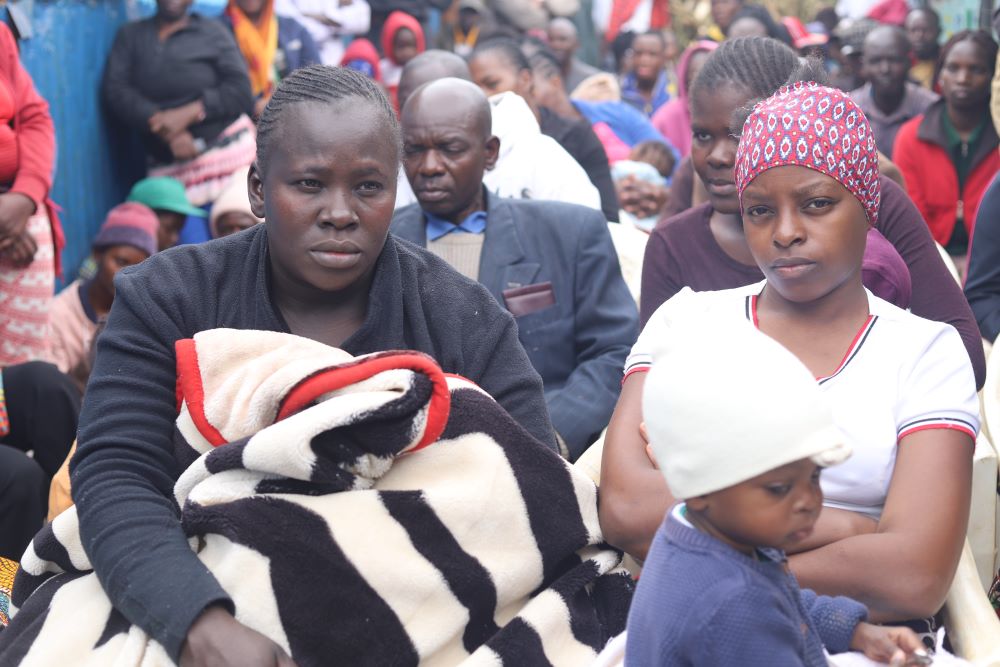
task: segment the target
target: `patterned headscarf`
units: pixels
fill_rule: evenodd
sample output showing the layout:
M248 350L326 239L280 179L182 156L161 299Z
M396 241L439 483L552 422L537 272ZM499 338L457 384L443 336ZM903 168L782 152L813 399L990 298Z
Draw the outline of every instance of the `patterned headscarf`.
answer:
M863 112L849 96L838 90L822 86L814 82L801 82L780 89L776 94L756 106L745 123L736 156L735 176L741 203L744 190L757 176L771 168L789 165L806 167L834 178L856 197L865 209L869 223L874 226L877 221L880 202L880 187L877 152L871 128Z

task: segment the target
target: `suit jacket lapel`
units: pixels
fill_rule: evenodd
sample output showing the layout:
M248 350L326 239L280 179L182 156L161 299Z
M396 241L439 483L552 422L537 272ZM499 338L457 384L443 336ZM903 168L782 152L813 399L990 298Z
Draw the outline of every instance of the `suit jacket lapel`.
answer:
M521 287L532 283L540 268L539 264L525 261L525 252L514 219L514 212L512 207L500 197L487 193L487 225L480 265L479 280L502 305L503 303L502 292L507 289Z
M425 248L427 247L426 226L423 213L418 203L399 209L394 215L391 226L390 231L398 237Z

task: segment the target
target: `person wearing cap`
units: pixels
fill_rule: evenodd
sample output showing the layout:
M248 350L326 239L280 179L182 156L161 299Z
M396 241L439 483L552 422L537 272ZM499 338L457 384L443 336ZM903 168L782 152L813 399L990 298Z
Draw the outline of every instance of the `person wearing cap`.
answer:
M732 128L740 138L735 161L735 184L747 246L765 280L733 289L697 293L686 287L654 311L628 358L622 393L607 432L602 465L601 525L607 541L643 558L663 517L676 497L646 456L640 401L646 371L655 360L655 351L680 323L710 317L720 332L748 322L781 344L807 367L831 405L836 423L855 455L822 475L824 506L812 534L788 549L790 568L803 585L826 594L849 595L864 603L879 622L930 618L940 609L955 571L965 537L970 501L972 457L979 426L979 405L972 365L958 333L951 325L920 318L873 295L862 283L862 263L869 228L878 222L881 191L874 138L863 113L845 93L810 81L787 86L756 106L745 123ZM716 419L724 420L730 379L707 371L702 378L717 390ZM779 425L795 416L778 398ZM757 391L769 396L770 378L759 374Z
M628 618L625 663L631 667L671 665L827 665L823 647L832 654L860 650L874 661L901 664L906 655L922 651L922 644L912 629L877 626L866 622L868 612L863 604L844 596L831 597L800 589L787 567L786 549L793 549L812 533L822 508L823 492L819 482L824 468L844 462L851 454L824 395L806 367L792 353L745 322L717 329L704 319L681 324L656 355L644 387L642 406L651 455L678 502L657 531Z
M121 269L140 263L157 251L157 235L159 223L153 211L146 206L135 202L119 204L109 212L92 245L92 255L97 268L96 275L88 280L77 279L55 297L51 311L52 323L47 360L72 377L82 392L89 377L91 365L91 347L100 325L110 311L115 294L114 278Z
M133 186L127 197L127 201L140 203L153 210L159 221L157 236L157 247L161 252L178 244L186 217L205 218L207 214L204 210L191 204L180 181L170 177L150 177L141 180Z
M227 186L213 205L210 217L210 227L213 238L222 238L240 232L265 221L253 214L250 204L247 183L249 168L244 168L234 174Z

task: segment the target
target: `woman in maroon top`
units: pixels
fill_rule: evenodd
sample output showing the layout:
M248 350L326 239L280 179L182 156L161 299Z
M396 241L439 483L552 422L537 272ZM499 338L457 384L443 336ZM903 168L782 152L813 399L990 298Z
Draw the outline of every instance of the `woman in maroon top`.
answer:
M55 142L54 128L47 103L37 92L29 75L21 65L14 37L5 24L0 23L0 167L0 367L43 358L47 346L49 311L63 238L62 232L48 196L54 170Z
M642 326L659 306L686 285L697 291L727 289L763 280L745 242L733 175L737 140L728 129L734 111L774 92L792 75L800 61L790 48L768 38L744 38L727 41L710 55L690 92L693 137L691 157L697 174L708 190L709 200L657 225L647 244L643 267L640 312ZM975 371L978 388L985 380L985 362L980 335L971 311L961 291L941 261L923 219L902 188L885 176L881 177L882 199L876 233L871 233L863 271L866 285L881 297L926 318L950 324L960 332ZM891 293L902 291L889 279L902 269L892 263L900 260L887 254L887 239L907 266L912 288L908 304Z

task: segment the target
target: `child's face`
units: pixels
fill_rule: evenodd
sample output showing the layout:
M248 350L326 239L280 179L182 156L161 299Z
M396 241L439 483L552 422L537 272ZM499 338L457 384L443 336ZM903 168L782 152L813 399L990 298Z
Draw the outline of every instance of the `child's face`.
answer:
M755 547L788 549L805 539L811 534L822 507L823 496L819 481L821 469L809 459L801 459L720 491L687 500L687 507L693 512L692 521L743 553L752 553Z
M788 165L768 169L746 186L742 197L744 234L750 251L768 282L786 301L802 304L814 302L856 281L860 285L860 273L869 227L864 209L858 199L834 178L805 167Z
M107 293L114 295L114 277L122 269L139 263L150 256L145 252L132 246L120 245L105 248L94 254L97 270L95 279Z
M415 34L409 28L400 28L395 34L393 40L393 57L396 63L401 66L406 64L410 60L417 55L417 40Z
M162 251L170 248L176 246L179 241L179 236L186 220L186 216L180 213L164 210L157 209L155 212L159 221L159 225L157 237L158 243L158 250Z

